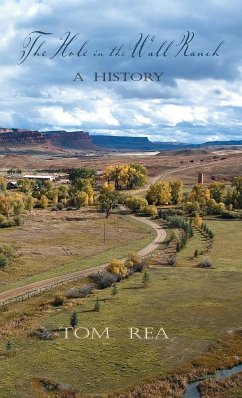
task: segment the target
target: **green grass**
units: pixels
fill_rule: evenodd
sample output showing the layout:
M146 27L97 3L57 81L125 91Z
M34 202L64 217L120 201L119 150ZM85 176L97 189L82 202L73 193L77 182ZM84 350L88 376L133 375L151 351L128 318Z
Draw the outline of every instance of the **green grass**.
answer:
M192 267L202 260L209 259L213 262L214 267L223 270L238 271L242 271L242 245L239 243L242 242L242 234L241 221L235 220L225 220L211 217L203 220L214 233L215 235L213 241L213 245L209 252L199 256L195 260L193 256L195 249L202 252L206 247L206 241L202 235L199 232L195 231L194 237L188 240L186 247L177 254L178 266Z
M147 289L142 288L142 274L136 274L118 285L118 295L114 298L111 294L111 289L96 292L87 299L67 302L63 309L55 309L49 305L42 307L41 303L49 302L54 292L10 306L8 311L2 312L2 321L0 325L7 324L9 328L9 335L4 328L0 328L4 338L0 344L1 377L0 398L26 398L32 395L24 395L23 387L15 387L21 385L28 385L30 380L41 377L76 387L81 394L94 396L132 387L146 380L164 376L179 369L191 361L199 366L218 366L226 360L227 350L225 355L221 347L204 360L202 354L218 339L224 336L229 336L227 332L241 327L241 290L242 276L240 263L241 253L241 236L240 221L225 221L212 218L206 222L215 235L213 247L207 256L214 262L215 269L199 269L193 267L193 260L187 260L196 248L203 250L205 244L198 232L189 240L187 247L178 254L178 268L153 268L148 271L150 275L150 285ZM109 327L111 340L90 340L64 339L63 333L54 341L39 341L28 337L28 333L42 324L51 329L69 325L70 316L75 309L78 314L79 326L94 327L100 332ZM128 340L128 327L137 327L141 329L147 326L153 327L156 332L162 325L170 340ZM7 339L11 339L14 347L14 355L7 358L1 357ZM93 312L96 297L101 299L101 312ZM20 319L24 318L18 331L12 324L12 319ZM69 289L70 285L57 288L64 292ZM204 257L199 255L197 262Z
M16 350L16 355L1 362L1 398L12 396L21 397L20 393L16 394L14 381L36 377L43 377L63 383L68 383L76 387L83 393L104 393L123 388L125 379L125 387L130 387L146 379L165 374L205 350L211 343L228 330L240 326L240 309L242 273L222 272L215 270L194 270L180 268L176 269L150 269L150 286L144 290L141 283L142 275L138 274L118 285L118 297L112 298L110 289L97 292L81 304L50 311L38 316L33 325L45 325L49 328L58 328L62 326L68 326L71 313L76 309L81 326L95 327L100 331L110 326L110 340L64 340L63 335L55 341L43 342L26 337L28 330L12 339ZM171 340L166 341L162 340L129 340L127 330L131 327L153 326L156 332L162 326ZM107 301L101 303L101 312L93 312L96 296Z

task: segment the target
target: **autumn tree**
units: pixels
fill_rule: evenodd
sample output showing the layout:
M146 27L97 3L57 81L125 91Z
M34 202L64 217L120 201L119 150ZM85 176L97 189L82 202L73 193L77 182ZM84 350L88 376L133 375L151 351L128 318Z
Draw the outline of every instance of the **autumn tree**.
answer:
M240 175L239 177L235 177L233 178L231 184L233 188L234 186L233 199L233 204L235 208L242 208L242 178Z
M149 204L158 205L169 204L171 200L171 190L169 182L165 181L158 181L160 182L156 182L150 186L147 192L146 198Z
M24 201L25 205L25 209L29 211L30 212L32 211L34 206L35 200L31 195L27 195L26 197L25 195Z
M210 189L211 198L215 200L217 203L222 202L223 198L224 198L225 190L225 184L223 184L220 182L212 182L208 187L209 191Z
M179 180L173 180L175 181L170 181L170 183L171 201L173 204L177 204L181 202L182 202L183 196L183 182Z
M137 187L143 186L147 180L147 176L148 172L146 168L140 164L133 163L135 164L113 165L108 165L104 173L103 179L109 183L112 181L114 182L115 189L119 190L125 188L128 190L133 189Z
M28 195L33 193L34 190L36 186L36 182L37 181L26 178L21 178L23 179L18 179L17 184L21 191Z
M58 186L58 201L61 201L64 205L65 206L66 206L69 195L69 188L65 185L62 185Z
M144 208L148 205L148 203L146 199L140 196L132 196L125 199L125 204L131 211L136 212L142 212Z
M115 259L111 261L107 268L107 271L115 275L119 275L123 277L127 275L128 271L128 269L122 260L119 260Z
M47 208L49 203L49 199L46 197L48 196L42 195L41 194L40 203L41 208L45 209L46 208Z
M5 192L7 187L7 181L4 177L0 177L0 191Z
M202 226L203 221L199 214L197 213L196 213L193 221L194 225L199 228Z
M9 218L13 211L13 196L9 194L1 194L0 197L0 213L8 218Z

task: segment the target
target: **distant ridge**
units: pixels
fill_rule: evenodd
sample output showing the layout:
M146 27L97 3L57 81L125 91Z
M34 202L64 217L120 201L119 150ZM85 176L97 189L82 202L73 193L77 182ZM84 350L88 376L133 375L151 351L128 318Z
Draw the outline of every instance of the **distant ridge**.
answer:
M199 144L183 143L179 142L154 142L150 141L147 137L132 137L122 136L100 135L90 135L92 142L96 145L104 149L121 150L141 150L150 151L183 150L194 149L215 146L231 146L242 145L242 140L220 141L215 141L207 142Z
M49 131L41 132L36 130L32 130L13 128L0 128L0 146L4 147L7 146L11 147L14 146L20 146L45 145L58 146L59 148L72 149L95 149L95 147L91 140L88 132L80 131L73 131L69 132L63 130L57 131Z
M97 150L132 151L172 151L194 149L212 147L238 146L242 145L242 140L218 141L214 141L198 144L175 142L152 142L146 137L139 137L104 135L89 135L89 133L81 130L73 131L57 130L43 131L14 128L8 128L0 127L0 147L18 147L22 146L29 147L36 145L43 147L50 145L63 149L69 149L76 150L80 149L87 150Z

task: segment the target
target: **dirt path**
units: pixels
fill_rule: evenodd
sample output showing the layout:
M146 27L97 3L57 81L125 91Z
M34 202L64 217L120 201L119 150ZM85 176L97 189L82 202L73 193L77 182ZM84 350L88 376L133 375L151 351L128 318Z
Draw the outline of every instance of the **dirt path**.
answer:
M40 292L46 288L73 280L85 277L93 273L97 273L104 269L107 265L107 263L84 270L70 273L64 275L58 276L40 281L33 283L20 287L4 292L0 293L0 305L7 301L13 300L17 297L21 297L30 294L34 292ZM138 220L144 223L156 230L156 236L154 240L145 247L137 253L142 257L146 256L158 247L156 246L163 241L166 236L166 232L156 223L147 218L143 217ZM137 217L130 215L126 216L133 218L137 220Z

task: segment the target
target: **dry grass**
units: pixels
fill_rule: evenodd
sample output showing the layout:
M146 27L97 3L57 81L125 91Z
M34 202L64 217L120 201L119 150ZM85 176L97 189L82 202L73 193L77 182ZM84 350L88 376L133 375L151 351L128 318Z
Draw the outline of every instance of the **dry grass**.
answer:
M23 281L32 276L39 279L44 278L47 274L55 276L61 273L66 273L99 264L106 252L112 260L112 255L117 254L113 251L120 251L119 255L123 254L128 255L127 250L138 244L142 249L146 242L152 239L153 233L150 237L150 228L143 224L118 215L112 215L107 221L104 215L93 210L82 209L78 211L62 212L52 212L49 210L35 210L32 214L27 216L23 227L16 227L0 230L0 238L2 243L7 243L13 245L16 249L16 256L4 271L0 271L0 288L6 290L10 281L13 284L18 281ZM106 231L106 239L104 243L104 223ZM98 256L100 259L98 263Z

